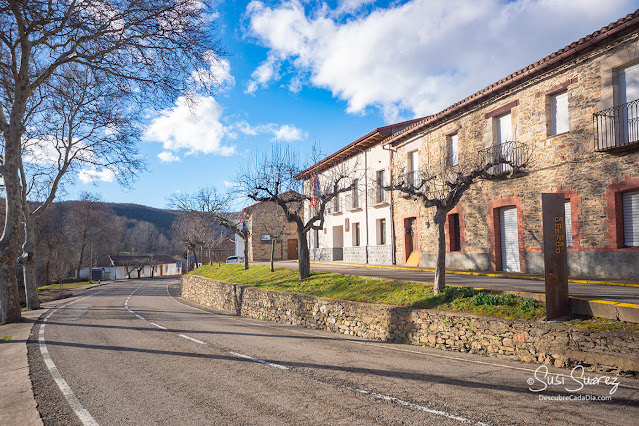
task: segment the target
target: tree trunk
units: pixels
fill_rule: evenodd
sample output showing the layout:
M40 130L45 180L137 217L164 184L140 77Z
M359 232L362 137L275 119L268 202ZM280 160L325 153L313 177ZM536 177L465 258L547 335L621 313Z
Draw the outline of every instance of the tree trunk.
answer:
M309 277L310 273L310 253L308 248L307 239L306 233L298 229L298 263L299 279L303 280Z
M8 131L3 136L5 144L2 175L5 192L5 210L4 227L0 241L0 322L18 322L21 318L21 310L15 265L20 245L20 229L22 220L21 191L18 172L21 153L21 139L12 117L12 122Z
M79 260L76 269L76 278L79 282L80 278L80 272L86 244L86 240L87 234L86 229L83 233L83 234L80 253ZM89 271L89 280L91 277L91 271Z
M248 270L249 269L248 254L248 235L245 239L244 237L244 270Z
M273 238L271 238L271 244L270 263L270 272L274 272L274 257L275 243L275 239Z
M436 265L434 286L433 288L434 294L439 294L445 289L445 262L446 258L445 235L445 226L446 212L437 210L434 220L436 227L437 240L436 249Z
M35 232L33 224L33 219L28 211L25 208L25 215L26 219L25 224L25 242L23 246L23 252L21 256L21 262L23 265L23 273L25 292L26 308L30 310L40 308L40 303L38 295L37 274L35 255Z

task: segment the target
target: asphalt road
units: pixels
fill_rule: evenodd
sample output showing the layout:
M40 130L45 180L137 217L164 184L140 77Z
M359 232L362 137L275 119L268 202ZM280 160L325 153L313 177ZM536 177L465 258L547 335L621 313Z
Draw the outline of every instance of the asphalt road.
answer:
M311 270L390 279L433 283L434 279L434 272L419 270L412 270L343 265L336 263L311 263ZM446 284L509 291L518 291L545 294L544 281L537 280L452 274L448 273L446 277ZM569 283L569 295L573 297L595 300L602 300L624 303L639 304L639 287L590 284L580 283ZM280 267L298 269L297 261L279 261L274 264ZM268 265L268 262L256 262L256 264Z
M458 424L462 422L496 424L635 424L639 414L639 380L621 377L616 379L621 384L610 396L613 386L601 384L586 385L580 392L568 392L578 385L569 377L557 376L544 392L532 392L530 388L539 389L550 379L533 380L535 365L414 346L372 341L332 333L242 318L218 311L204 311L168 294L173 280L133 280L111 284L53 312L43 324L36 324L28 347L34 390L45 424L76 424L80 423L48 371L52 364L77 400L73 408L84 416L86 425L92 419L99 424ZM586 401L587 395L610 397L609 401ZM45 346L51 360L46 367L40 347ZM540 396L558 398L564 395L574 400L540 400ZM554 372L570 375L570 370L552 368Z

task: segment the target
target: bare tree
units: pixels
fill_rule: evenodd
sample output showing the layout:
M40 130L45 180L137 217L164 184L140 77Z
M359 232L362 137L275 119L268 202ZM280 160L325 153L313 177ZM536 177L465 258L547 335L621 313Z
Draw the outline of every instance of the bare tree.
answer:
M236 177L237 190L243 195L255 201L274 202L281 208L287 221L296 225L298 240L298 268L300 281L310 276L310 256L307 238L308 232L312 229L323 229L325 211L327 204L342 193L351 191L357 168L345 162L338 163L322 173L318 179L323 179L321 186L320 194L315 194L314 189L305 183L301 176L304 170L297 154L289 147L283 148L276 144L270 153L258 154ZM315 207L308 209L309 214L305 215L305 207L309 206L312 200Z
M269 235L271 244L270 261L270 271L274 273L274 259L275 243L281 240L281 237L286 234L288 226L288 222L284 221L281 221L281 217L270 210L262 219L262 229Z
M475 183L480 180L503 180L512 178L522 173L527 166L531 158L530 147L512 142L483 151L480 155L462 160L457 158L453 166L449 157L444 155L423 170L406 173L400 169L395 170L393 174L393 181L387 186L382 187L386 190L396 190L412 196L418 200L427 208L434 207L433 221L436 226L437 239L436 246L436 265L434 287L434 294L442 292L445 286L445 262L446 258L445 235L445 225L448 212L455 208L466 191Z
M134 125L133 110L124 108L125 97L122 92L101 80L105 77L75 64L65 64L39 88L39 102L30 120L30 126L22 136L23 148L23 160L20 166L25 233L26 237L22 248L23 252L19 259L24 268L24 282L28 309L38 308L37 282L33 223L51 204L69 172L80 172L83 167L91 170L98 167L110 171L123 185L128 185L130 178L144 167L134 142L139 134L139 127ZM28 199L41 201L29 203Z
M137 108L138 117L142 108L163 106L197 87L207 91L208 84L193 84L194 79L207 82L215 79L210 73L210 59L215 59L220 52L218 43L211 39L211 10L203 0L101 0L21 1L1 0L0 5L0 124L3 146L0 168L0 174L4 181L6 214L3 233L0 239L0 322L20 320L20 310L14 266L21 242L21 224L24 212L20 171L23 160L23 136L42 113L42 101L52 94L47 84L70 69L78 75L71 79L93 78L112 89L106 92L120 94L115 99L128 100L113 107Z
M169 199L169 203L174 207L184 212L186 218L194 223L201 236L200 243L210 240L213 232L212 225L216 223L221 226L240 236L244 241L244 270L249 269L248 258L248 239L251 234L241 213L239 219L237 215L228 212L232 204L233 196L231 193L220 193L214 188L207 187L200 189L196 194L187 194L181 193L173 194Z

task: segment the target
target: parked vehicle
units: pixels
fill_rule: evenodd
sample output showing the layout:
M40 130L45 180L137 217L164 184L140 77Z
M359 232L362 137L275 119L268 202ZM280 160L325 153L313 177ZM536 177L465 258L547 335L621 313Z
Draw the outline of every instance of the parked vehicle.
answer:
M242 257L234 256L230 256L226 258L226 263L242 263L244 262L244 258Z

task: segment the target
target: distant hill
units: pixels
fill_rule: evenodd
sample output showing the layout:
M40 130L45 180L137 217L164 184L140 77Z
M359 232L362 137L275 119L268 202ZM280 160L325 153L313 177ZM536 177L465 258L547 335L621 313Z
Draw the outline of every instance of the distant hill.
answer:
M171 235L171 227L173 223L179 215L179 211L164 209L160 209L142 205L123 203L118 203L98 202L100 204L113 210L116 215L131 220L144 221L152 223L159 231L169 239ZM60 212L62 218L68 209L78 201L62 201L54 203L61 207Z
M128 218L129 219L149 222L155 225L158 230L167 237L170 237L171 227L179 213L178 211L165 209L159 209L147 206L134 204L108 203L103 203L112 209L116 215Z

